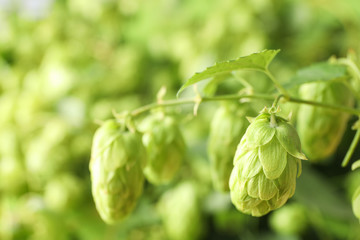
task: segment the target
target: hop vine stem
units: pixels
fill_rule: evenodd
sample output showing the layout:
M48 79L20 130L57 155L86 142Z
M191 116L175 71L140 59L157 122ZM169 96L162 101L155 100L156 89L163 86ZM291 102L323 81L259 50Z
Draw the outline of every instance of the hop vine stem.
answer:
M143 106L131 112L131 116L135 117L136 116L148 111L154 108L161 107L172 106L186 104L191 104L198 103L199 101L198 97L194 97L196 98L175 99L164 101L160 103L154 103ZM230 100L238 100L244 98L261 99L270 100L274 100L274 97L270 95L261 94L257 94L243 95L236 94L232 95L225 95L213 97L203 97L201 98L201 102L219 101Z
M278 81L272 74L269 70L267 70L263 72L270 78L270 79L274 84L281 94L285 96L284 97L288 98L289 96L288 92L287 91Z
M287 101L295 103L311 105L321 107L335 110L343 112L346 112L355 115L359 115L360 111L360 110L352 108L344 107L343 106L330 104L313 101L310 101L292 97L288 97Z
M341 165L342 167L346 167L350 161L351 158L360 139L360 129L357 129L356 133L354 137L350 147Z
M285 95L281 94L277 96L273 103L272 107L275 107L276 108L281 98L285 97L283 96Z
M252 99L259 99L272 101L276 101L276 99L284 98L286 102L291 102L301 104L305 104L334 110L344 112L355 115L360 115L360 110L352 108L345 107L343 106L324 103L296 98L288 95L286 96L277 96L265 94L249 94L245 95L237 94L231 95L223 95L211 97L202 97L200 102L224 101L229 100ZM159 103L152 103L133 110L130 114L133 118L152 109L160 107L166 107L178 105L189 104L196 104L199 100L195 97L196 98L175 99L163 101Z

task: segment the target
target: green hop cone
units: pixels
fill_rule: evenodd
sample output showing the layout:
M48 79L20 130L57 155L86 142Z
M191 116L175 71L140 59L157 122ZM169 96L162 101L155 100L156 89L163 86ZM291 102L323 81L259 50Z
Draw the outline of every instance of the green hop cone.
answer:
M297 128L302 144L303 151L306 153L310 161L314 162L318 162L331 156L336 150L346 129L347 123L350 116L349 114L324 108L307 105L300 105L297 117ZM354 100L347 87L343 84L339 82L316 82L302 85L299 91L300 98L307 100L320 102L342 106L352 107Z
M234 157L234 167L231 174L229 183L231 195L231 199L236 208L242 212L254 216L262 216L273 210L278 208L285 204L288 199L294 195L296 184L296 179L301 173L301 159L306 159L305 155L301 152L301 144L295 129L284 119L275 115L265 108L260 115L256 117L249 127L241 140Z
M199 192L198 188L193 182L182 182L181 184L166 192L161 198L157 207L169 239L174 240L194 240L199 239L202 235L204 228L200 205Z
M179 169L183 160L185 152L185 143L176 120L174 117L169 116L165 116L161 113L151 115L144 120L139 127L143 134L142 140L147 152L147 164L144 170L145 177L153 184L163 184L171 181Z
M101 217L106 223L111 224L116 222L127 216L134 208L138 199L142 192L144 180L143 172L143 168L146 162L145 155L145 150L141 141L141 137L138 133L129 131L121 127L113 120L108 120L97 130L94 136L91 156L90 167L92 186L92 192L96 207Z
M355 192L352 199L352 205L353 211L355 216L360 220L360 185Z
M221 106L215 113L211 123L208 146L208 154L210 159L213 184L218 191L229 191L229 180L231 172L233 168L233 158L238 144L245 132L249 124L245 117L249 110L248 106L243 104L241 105L237 104L229 104Z

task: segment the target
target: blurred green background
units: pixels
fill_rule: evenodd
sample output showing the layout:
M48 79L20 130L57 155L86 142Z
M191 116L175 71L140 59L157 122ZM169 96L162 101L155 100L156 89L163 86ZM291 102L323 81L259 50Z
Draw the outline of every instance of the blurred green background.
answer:
M120 224L113 226L104 225L96 210L91 195L88 165L93 134L101 121L111 118L113 109L119 112L132 109L154 101L157 91L164 85L167 89L166 98L174 98L181 84L194 73L219 61L232 59L266 49L282 49L271 67L272 72L283 82L287 81L297 69L333 56L346 56L348 49L360 51L360 3L356 0L221 0L130 0L0 0L0 239L30 239L34 240L63 239L105 240L120 239L138 240L147 239L169 239L158 209L160 196L183 181L195 181L199 202L197 219L178 219L179 224L187 220L201 232L201 239L360 239L360 227L351 210L351 193L360 183L360 174L339 167L354 133L348 130L336 154L323 165L317 166L304 163L303 175L299 178L295 196L282 208L262 218L255 218L243 215L232 206L229 196L213 190L206 150L209 123L217 103L202 104L197 118L192 116L191 107L183 108L181 122L188 148L186 160L175 181L167 186L154 186L147 183L143 194L133 214ZM253 88L263 91L271 86L256 75L260 82ZM182 95L194 95L191 89ZM266 104L260 102L258 111ZM360 155L358 150L353 158Z

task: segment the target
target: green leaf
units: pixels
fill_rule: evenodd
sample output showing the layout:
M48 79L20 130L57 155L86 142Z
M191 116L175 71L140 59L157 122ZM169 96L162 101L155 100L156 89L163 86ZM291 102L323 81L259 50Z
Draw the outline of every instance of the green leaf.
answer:
M345 66L340 65L332 64L328 62L321 62L299 70L294 77L289 80L291 81L283 86L286 88L291 88L297 85L301 85L301 84L319 81L328 81L344 79L348 77L347 70Z
M177 96L187 87L192 85L202 80L217 76L223 74L238 70L242 70L247 69L247 70L266 71L270 63L280 50L265 50L258 53L254 53L250 55L233 60L217 63L213 66L209 67L203 71L195 74L189 79L187 81L180 89L177 94Z
M216 76L213 77L205 86L203 90L204 95L208 97L214 96L217 90L218 85L222 82L226 80L233 75L226 73L224 74L220 74Z

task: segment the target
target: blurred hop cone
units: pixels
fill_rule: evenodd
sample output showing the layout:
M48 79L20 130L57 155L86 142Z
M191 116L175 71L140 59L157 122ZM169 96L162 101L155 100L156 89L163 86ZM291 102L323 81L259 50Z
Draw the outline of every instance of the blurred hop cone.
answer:
M229 103L221 106L215 113L211 124L208 145L208 154L210 159L213 184L216 190L226 192L224 191L229 191L229 180L231 172L233 168L233 158L238 144L244 134L249 123L245 117L249 111L249 107L244 104L241 105L237 103Z
M352 199L352 205L353 211L355 216L360 220L360 185L355 192Z
M77 205L80 201L82 197L84 192L84 187L82 181L74 175L67 173L62 173L52 178L46 185L44 192L44 200L47 206L51 209L59 212L68 210Z
M170 240L195 240L201 238L204 228L199 199L199 193L196 185L191 182L183 182L175 188L168 191L163 195L158 204L158 210L163 222L166 231Z
M147 164L144 170L145 177L153 184L164 184L170 182L174 177L178 171L184 158L185 150L185 143L176 120L173 116L166 116L160 112L149 116L142 121L139 127L140 131L143 132L142 140L147 152Z
M96 207L101 217L106 223L111 224L115 223L130 214L135 206L138 199L142 192L144 180L143 172L143 168L146 162L145 151L141 141L141 137L138 133L129 131L124 126L120 126L113 120L108 120L97 130L94 136L90 163L90 167L92 186L92 192Z
M276 232L283 235L299 235L303 233L306 229L308 222L305 209L302 205L297 204L289 204L273 212L270 216L269 222L272 229Z
M305 156L301 151L301 144L295 129L284 119L275 115L274 111L269 110L265 108L260 115L255 118L248 128L245 134L241 140L234 157L234 167L231 174L229 183L231 195L231 199L236 208L242 212L254 216L262 216L273 210L278 208L285 204L288 199L294 195L296 184L296 179L301 173L301 159L306 160Z
M346 113L308 105L300 105L297 117L297 128L302 144L303 151L304 151L311 162L319 162L331 156L336 150L346 129L347 123L350 115ZM353 96L349 92L348 88L343 83L337 82L316 82L302 85L299 90L299 94L300 98L307 100L320 102L342 106L352 107L354 102Z

